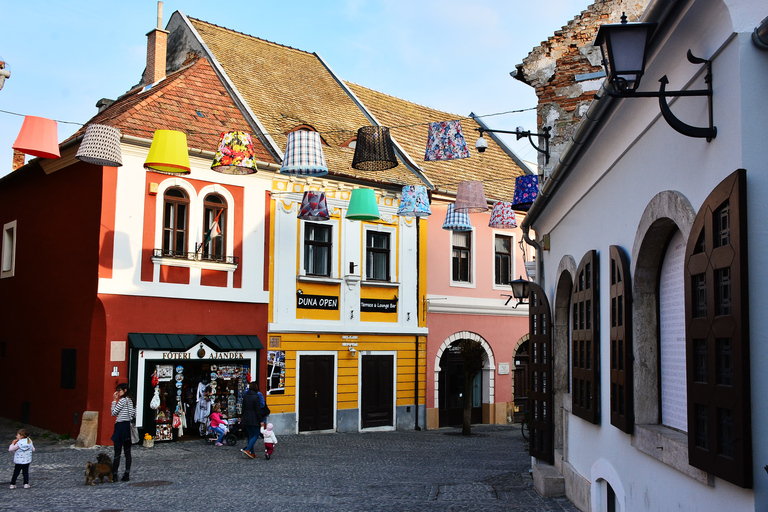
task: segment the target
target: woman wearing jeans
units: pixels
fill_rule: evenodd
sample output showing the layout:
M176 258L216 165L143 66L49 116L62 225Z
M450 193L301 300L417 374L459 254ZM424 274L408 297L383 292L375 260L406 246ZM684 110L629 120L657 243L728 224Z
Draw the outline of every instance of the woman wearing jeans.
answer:
M254 446L260 435L260 427L263 420L262 413L262 408L265 403L264 396L260 393L258 383L250 382L248 391L243 398L241 422L246 429L248 434L249 441L246 449L240 450L251 459L256 458L253 450Z
M129 474L132 462L131 451L132 443L130 429L130 421L136 417L136 413L134 403L130 397L127 384L121 383L116 388L111 406L111 414L115 419L115 425L114 432L111 438L114 444L113 473L113 481L117 483L118 471L120 463L121 451L125 451L125 471L121 481L129 481Z

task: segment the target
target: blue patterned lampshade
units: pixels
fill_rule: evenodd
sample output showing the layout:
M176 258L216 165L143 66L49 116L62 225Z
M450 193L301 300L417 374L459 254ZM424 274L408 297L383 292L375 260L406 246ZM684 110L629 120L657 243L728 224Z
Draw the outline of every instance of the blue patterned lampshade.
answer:
M321 176L328 174L328 168L323 154L321 137L318 132L303 130L291 132L287 135L287 143L283 161L280 171L281 174Z
M492 228L505 229L512 229L517 227L517 223L514 211L510 202L498 201L493 205L490 220L488 226Z
M459 212L455 211L454 204L449 204L448 207L444 223L442 229L454 231L471 231L472 227L470 221L469 214L465 212Z
M320 221L326 221L330 219L325 193L317 191L306 191L304 193L299 213L298 218L303 220Z
M431 215L431 210L426 187L419 185L407 185L403 187L397 215L405 217L425 217Z
M517 211L523 211L527 212L537 196L539 191L538 180L538 175L521 175L516 178L515 183L515 190L513 200L512 208Z
M466 144L461 125L459 120L443 122L434 122L429 124L428 139L424 161L432 161L450 160L471 157Z

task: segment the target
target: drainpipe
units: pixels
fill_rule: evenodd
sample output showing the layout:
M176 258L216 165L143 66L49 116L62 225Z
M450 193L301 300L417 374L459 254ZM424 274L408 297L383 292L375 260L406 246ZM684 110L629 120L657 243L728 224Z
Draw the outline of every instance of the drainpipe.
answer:
M419 335L415 335L415 420L415 430L418 431L422 430L419 424ZM420 291L419 287L420 279L420 219L417 215L414 219L416 226L416 240L417 244L416 265L417 280L416 293L416 297L417 311L418 309ZM419 315L417 315L417 326L419 319Z

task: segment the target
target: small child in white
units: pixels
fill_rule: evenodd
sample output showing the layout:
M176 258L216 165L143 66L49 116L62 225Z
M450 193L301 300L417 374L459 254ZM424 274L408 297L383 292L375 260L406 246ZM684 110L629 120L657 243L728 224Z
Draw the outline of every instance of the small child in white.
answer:
M14 461L15 465L10 485L10 489L15 489L17 478L21 472L23 476L24 488L29 488L29 468L32 457L32 453L35 449L33 444L26 429L21 429L16 433L16 438L11 444L9 448L9 452L14 453Z
M265 452L265 457L268 461L270 459L274 450L274 445L278 442L275 435L273 431L273 423L267 423L265 429L265 425L262 421L260 431L263 436L264 440Z

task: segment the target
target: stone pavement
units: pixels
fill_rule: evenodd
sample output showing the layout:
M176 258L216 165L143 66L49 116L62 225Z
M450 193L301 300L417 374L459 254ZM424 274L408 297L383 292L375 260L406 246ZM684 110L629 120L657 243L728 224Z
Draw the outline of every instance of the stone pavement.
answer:
M214 512L256 510L260 512L285 511L578 511L566 498L542 498L534 490L529 472L530 461L518 426L475 425L470 436L460 436L460 429L449 428L432 431L403 431L279 436L272 460L246 458L239 450L246 445L241 439L235 447L215 447L202 440L172 443L156 443L153 449L134 445L131 481L85 486L84 469L87 461L95 461L97 453L112 453L112 447L74 449L74 440L59 440L55 435L31 428L36 449L30 469L30 489L8 489L13 467L12 456L9 452L0 461L0 511L199 511ZM0 418L0 434L7 447L21 424Z

